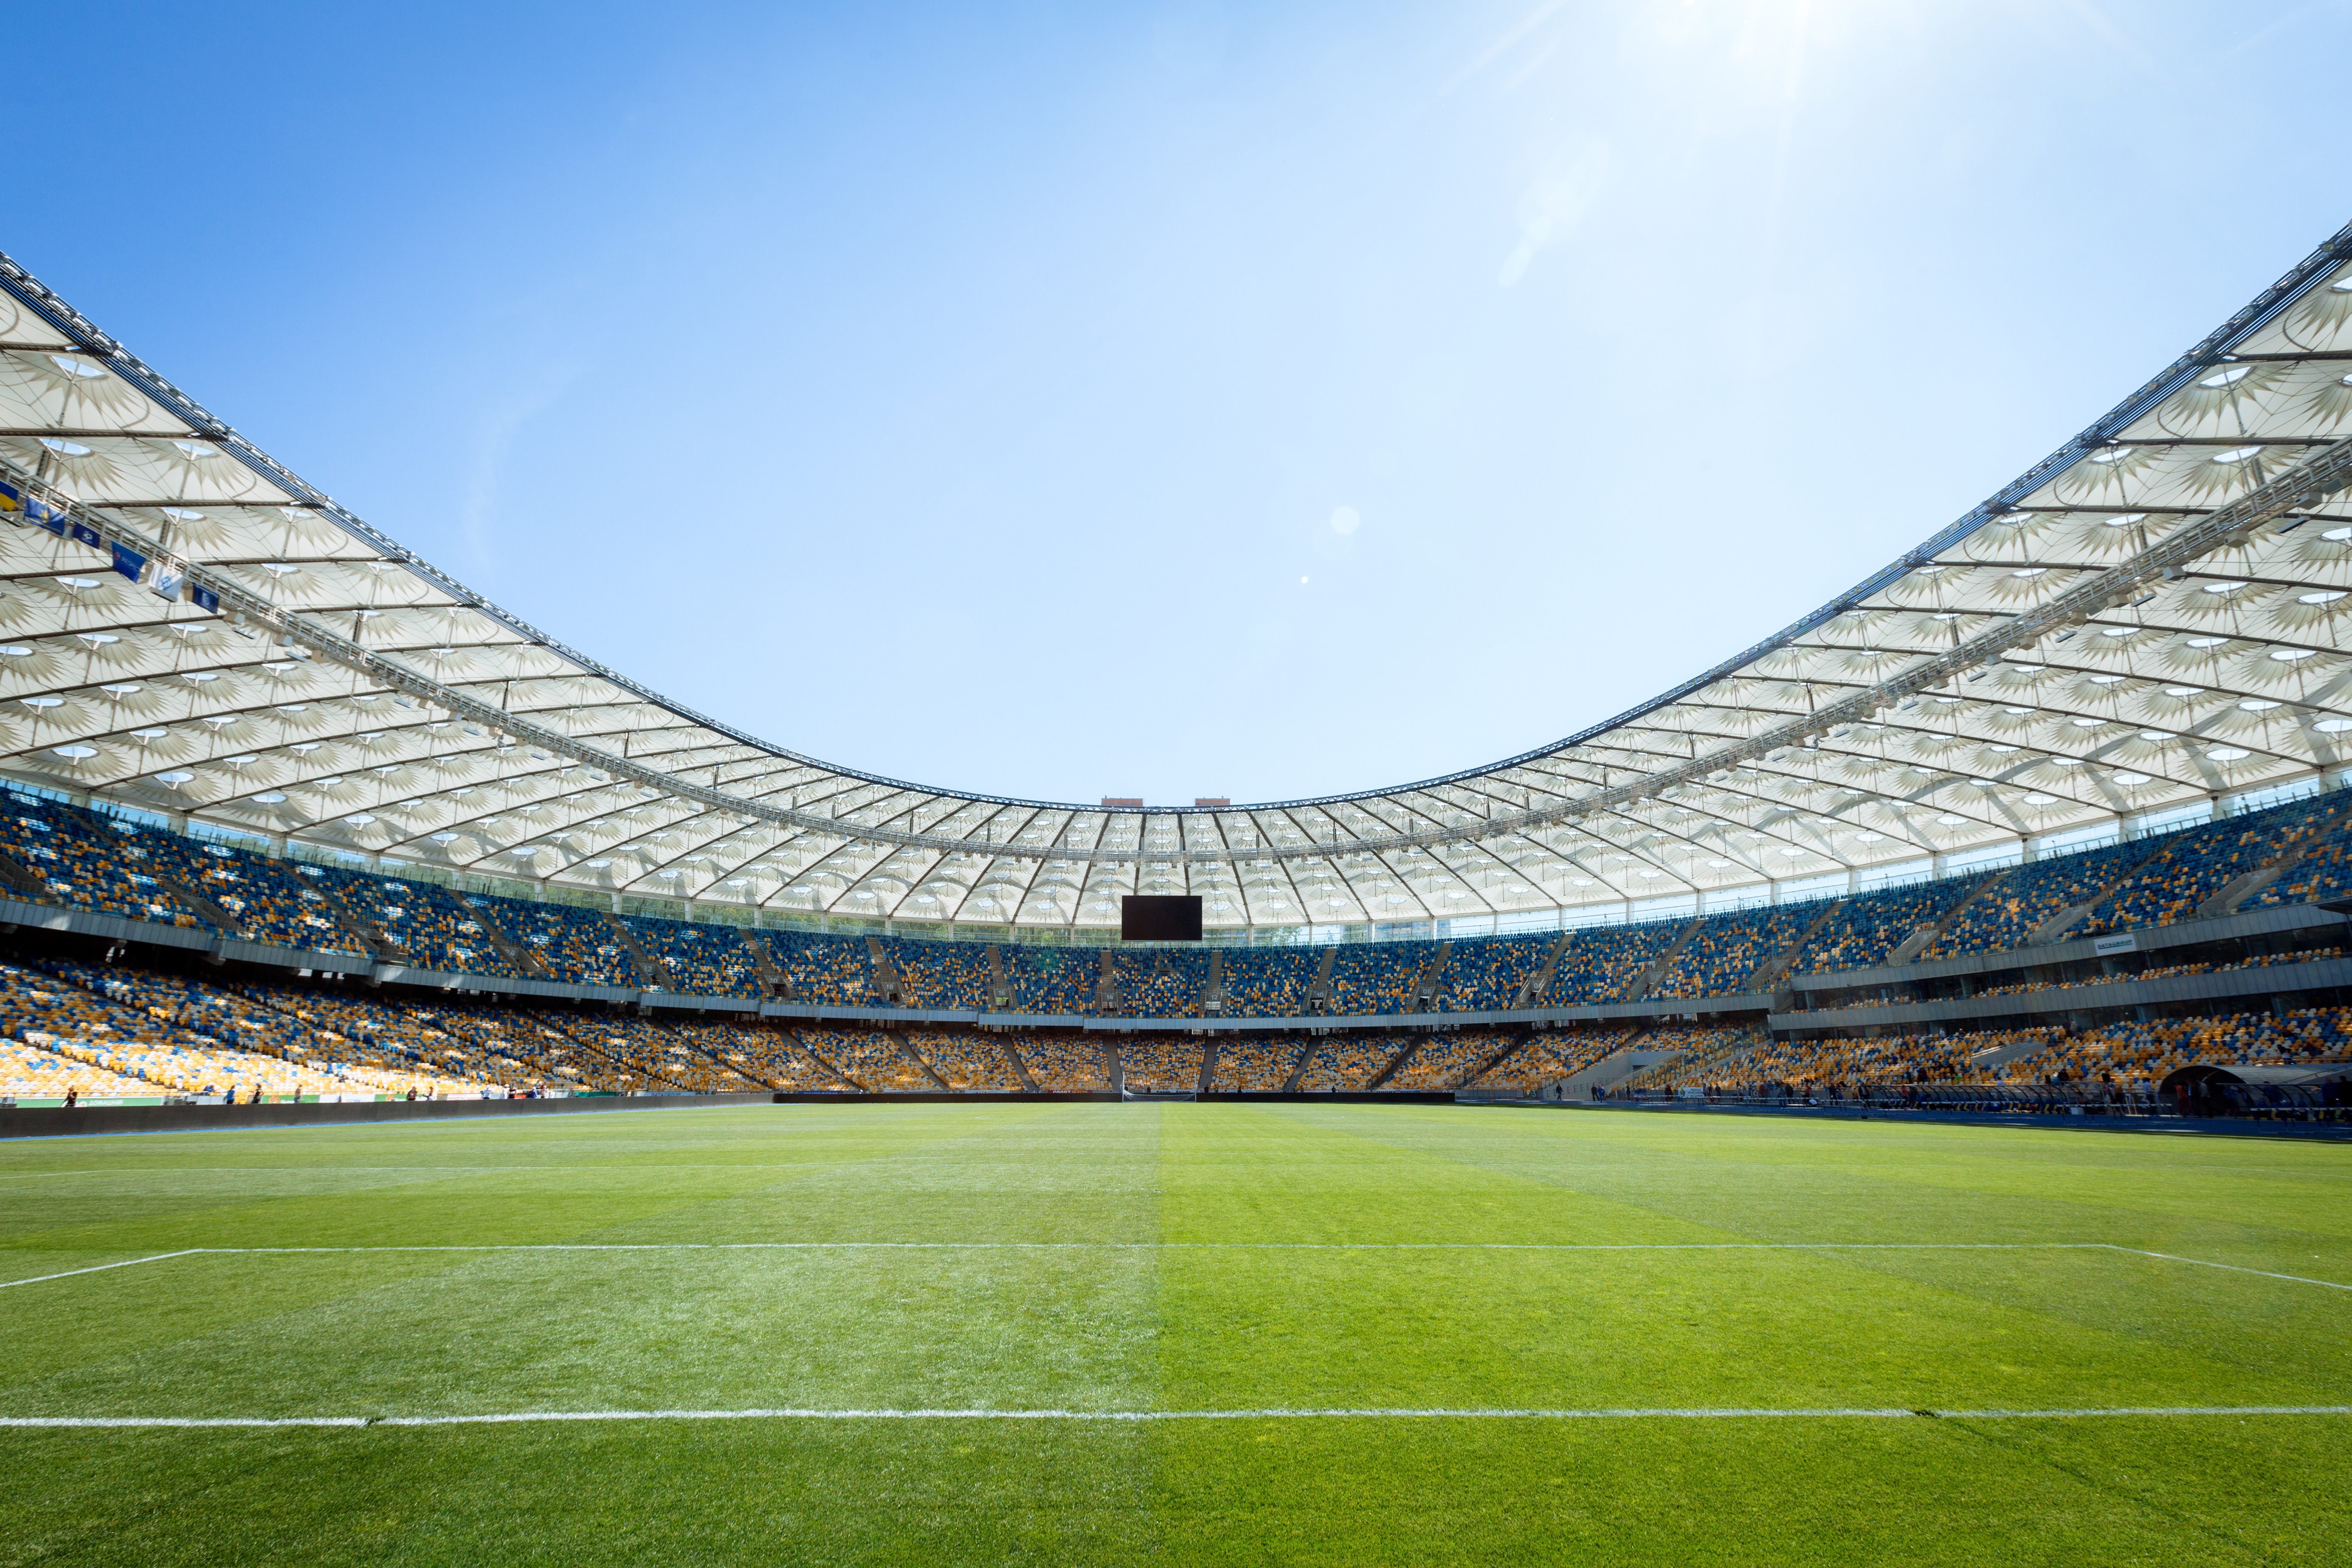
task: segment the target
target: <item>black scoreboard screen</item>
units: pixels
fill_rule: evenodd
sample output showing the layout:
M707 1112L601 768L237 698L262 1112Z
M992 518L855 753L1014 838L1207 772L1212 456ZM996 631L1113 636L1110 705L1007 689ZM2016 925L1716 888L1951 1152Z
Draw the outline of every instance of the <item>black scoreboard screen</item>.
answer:
M1121 940L1126 941L1199 942L1202 939L1202 899L1198 896L1124 896L1121 910Z

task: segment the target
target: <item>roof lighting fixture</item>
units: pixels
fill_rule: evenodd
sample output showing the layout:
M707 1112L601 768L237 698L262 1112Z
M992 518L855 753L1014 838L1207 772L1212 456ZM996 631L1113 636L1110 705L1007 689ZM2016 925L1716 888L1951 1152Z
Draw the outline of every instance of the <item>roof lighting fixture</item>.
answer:
M1989 750L1997 753L2013 753L2021 749L2014 745L2005 744L1994 744L1988 747Z
M2109 686L2122 682L2128 678L2121 675L2101 675L2089 678L2090 683L2104 686Z
M2002 710L2005 713L2015 716L2027 716L2035 711L2032 708L2011 706Z
M29 657L32 651L30 647L20 645L0 646L0 656L17 658Z
M2256 699L2251 699L2238 703L2241 710L2250 711L2263 711L2277 708L2282 705L2279 701Z
M2352 541L2352 526L2326 531L2321 536L2324 540L2339 542ZM2346 384L2352 384L2352 376L2346 377Z
M2143 512L2131 512L2118 514L2105 520L2105 526L2111 528L2119 528L2144 521L2147 514Z
M71 759L79 760L96 755L95 748L82 745L68 745L53 748L55 754Z
M252 797L257 803L268 805L282 804L287 798L286 795L273 791L257 794Z
M115 695L125 695L136 692L142 689L136 683L120 682L102 685L101 689Z
M2244 446L2216 454L2210 460L2216 464L2231 465L2242 463L2259 455L2261 448L2255 446Z
M2251 754L2245 749L2231 746L2217 746L2208 749L2204 755L2212 760L2225 762L2242 760Z
M2327 590L2299 595L2298 602L2305 605L2315 605L2328 604L2344 598L2347 595L2345 591Z
M214 456L216 450L209 445L187 440L175 440L171 444L191 458L201 458Z
M2340 733L2352 729L2352 721L2341 718L2330 718L2317 721L2313 727L2317 731L2328 733Z
M2251 374L2253 366L2246 364L2238 364L2226 367L2199 381L2197 384L2202 388L2215 389L2234 384Z
M2026 567L2015 570L2010 574L2015 578L2032 578L2045 574L2048 568L2044 567Z
M2187 646L2197 648L2209 648L2221 646L2226 642L2227 638L2217 637L2200 637L2187 639Z
M2038 792L2026 795L2023 798L2025 804L2038 806L2048 805L2055 803L2055 797L2046 794Z
M2052 764L2060 767L2078 767L2084 765L2081 760L2076 758L2060 756L2049 759Z
M2283 648L2271 651L2269 657L2272 660L2282 662L2294 662L2315 656L2316 650L2295 648Z
M2091 454L2091 461L2104 465L2113 465L2123 461L2128 455L2128 448L2112 446Z
M68 375L79 380L92 380L104 378L107 373L100 367L87 361L74 358L65 354L53 353L48 356L53 363Z
M1732 864L1729 860L1722 858L1711 858L1706 863L1712 868L1727 868Z
M2126 787L2137 787L2151 783L2150 776L2132 772L2120 772L2113 775L2115 782Z
M78 457L89 455L92 449L89 447L76 442L59 437L44 437L39 439L43 446L52 451L67 457Z
M2133 636L2138 628L2133 627L2105 627L2101 630L2101 636L2112 638L2122 638Z
M96 580L76 575L62 575L55 579L61 584L78 590L88 589L98 585Z
M203 511L189 509L173 507L166 507L160 509L163 515L183 522L203 521L205 515Z
M40 709L55 708L62 705L64 699L49 696L22 698L18 700L26 705Z
M182 679L189 682L202 684L220 679L219 672L203 671L183 672Z
M1957 815L1948 813L1939 816L1935 819L1938 824L1948 826L1964 825L1966 819Z
M2231 593L2248 585L2247 582L2241 580L2231 580L2204 584L2202 591L2210 595L2221 595Z
M612 863L610 859L605 858L591 859L585 863L592 868L601 869L609 868Z
M373 825L377 819L372 815L364 813L355 813L350 815L345 820L352 826L362 826Z
M2150 728L2138 731L2138 739L2153 742L2161 742L2178 738L2176 732L2165 730Z
M2069 721L2074 727L2089 729L2101 727L2108 721L2094 716L2077 716Z
M151 740L163 738L169 732L165 728L159 726L151 726L133 730L129 733L142 740Z

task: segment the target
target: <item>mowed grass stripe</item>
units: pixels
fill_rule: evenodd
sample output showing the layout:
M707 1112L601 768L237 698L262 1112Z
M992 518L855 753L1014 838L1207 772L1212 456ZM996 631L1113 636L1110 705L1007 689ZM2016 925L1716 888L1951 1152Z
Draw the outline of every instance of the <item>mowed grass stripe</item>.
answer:
M13 1291L0 1410L41 1423L0 1433L0 1495L22 1558L171 1562L1183 1560L1207 1562L2324 1560L2346 1512L2323 1482L2348 1431L2352 1366L2341 1310L2344 1149L1983 1131L1981 1142L1862 1123L1829 1140L1690 1119L1629 1131L1580 1112L1211 1106L751 1108L339 1138L341 1132L150 1140L139 1152L162 1173L254 1154L254 1200L231 1237L196 1228L237 1182L205 1176L204 1205L173 1205L168 1179L73 1216L76 1240L114 1226L104 1257L51 1254L39 1196L0 1215L19 1255L78 1268L206 1244L371 1250L200 1254ZM489 1167L458 1188L360 1177L402 1158ZM87 1165L88 1151L0 1149L0 1176ZM353 1426L110 1429L71 1422L331 1419Z

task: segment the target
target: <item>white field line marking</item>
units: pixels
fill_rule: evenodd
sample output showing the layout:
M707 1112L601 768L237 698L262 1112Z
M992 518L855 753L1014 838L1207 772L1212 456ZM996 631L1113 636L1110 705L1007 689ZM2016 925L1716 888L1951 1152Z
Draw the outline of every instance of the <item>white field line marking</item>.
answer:
M2287 1281L2310 1284L2340 1290L2352 1291L2352 1285L2302 1277L2158 1252L2107 1244L2099 1244L2116 1251L2218 1269L2249 1274Z
M1326 1250L1338 1251L1485 1250L1560 1252L1934 1250L2103 1250L2352 1292L2352 1285L2105 1243L2068 1242L2002 1243L1740 1243L1643 1244L1161 1242L842 1242L488 1244L425 1244L342 1247L197 1247L0 1284L1 1289L187 1256L238 1256L441 1253L572 1252L709 1250L780 1251L866 1250Z
M1180 1410L754 1408L725 1410L534 1411L467 1415L387 1416L332 1415L278 1417L59 1416L0 1417L0 1429L366 1427L419 1427L532 1424L753 1420L886 1421L970 1420L1097 1423L1361 1419L1571 1421L1627 1420L1878 1419L1932 1418L1981 1420L2352 1415L2352 1405L2237 1405L1958 1409L1935 1410L1895 1407L1496 1408L1288 1408Z
M191 1248L175 1252L122 1260L107 1264L63 1271L46 1276L0 1282L0 1289L5 1289L192 1255L211 1249Z
M1864 1249L1925 1250L2107 1249L2137 1251L2097 1243L2055 1242L2015 1243L1790 1243L1611 1244L1202 1242L1127 1241L1043 1242L975 1241L807 1241L803 1242L505 1244L391 1244L379 1246L200 1248L195 1251L227 1253L331 1253L467 1251L737 1250L890 1250L955 1249L983 1250L1230 1249L1245 1250L1506 1250L1547 1251L1822 1250Z

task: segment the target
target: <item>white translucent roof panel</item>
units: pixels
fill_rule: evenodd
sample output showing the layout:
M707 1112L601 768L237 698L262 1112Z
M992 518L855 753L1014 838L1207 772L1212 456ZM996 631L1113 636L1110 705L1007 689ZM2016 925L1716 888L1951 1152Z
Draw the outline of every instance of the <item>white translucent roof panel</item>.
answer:
M907 920L1108 927L1124 892L1198 892L1212 925L1411 921L1655 899L1910 864L2307 777L2337 765L2352 724L2352 229L2346 230L2104 417L1897 563L1755 647L1634 710L1506 762L1402 787L1262 805L1134 812L916 785L815 761L668 701L476 595L331 500L153 371L19 268L0 257L0 476L31 502L58 508L58 532L11 510L0 543L0 766L27 781L276 837L561 886ZM120 551L164 569L161 583L118 573Z

